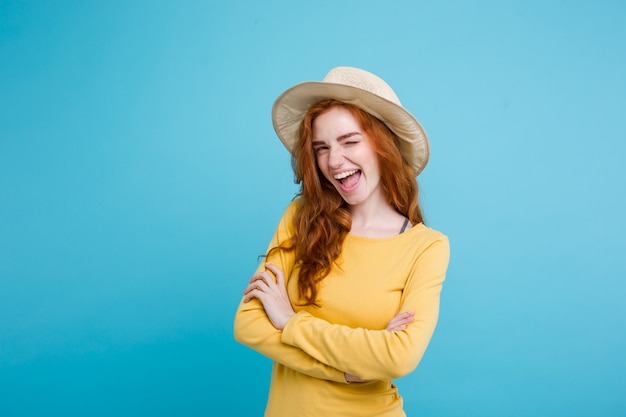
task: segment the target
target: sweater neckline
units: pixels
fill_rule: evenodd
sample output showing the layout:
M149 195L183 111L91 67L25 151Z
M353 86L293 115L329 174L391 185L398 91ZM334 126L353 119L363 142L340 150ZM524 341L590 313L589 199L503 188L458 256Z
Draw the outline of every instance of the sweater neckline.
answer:
M412 227L401 233L387 237L367 237L348 233L346 237L352 240L356 240L366 242L381 242L392 241L398 239L403 239L403 236L410 236L420 230L422 230L426 227L423 223L419 223L412 226Z

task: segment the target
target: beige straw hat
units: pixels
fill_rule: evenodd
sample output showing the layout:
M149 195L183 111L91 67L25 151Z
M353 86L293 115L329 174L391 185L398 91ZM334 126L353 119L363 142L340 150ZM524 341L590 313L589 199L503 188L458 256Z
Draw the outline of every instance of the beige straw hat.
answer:
M355 105L376 117L387 125L400 139L400 146L402 154L414 170L416 176L423 170L429 159L429 144L426 132L416 118L402 106L397 96L387 83L375 75L361 69L350 67L337 67L330 70L322 82L316 81L300 83L287 90L278 97L273 106L272 115L274 129L291 154L298 139L299 126L307 110L312 104L325 99L334 99Z

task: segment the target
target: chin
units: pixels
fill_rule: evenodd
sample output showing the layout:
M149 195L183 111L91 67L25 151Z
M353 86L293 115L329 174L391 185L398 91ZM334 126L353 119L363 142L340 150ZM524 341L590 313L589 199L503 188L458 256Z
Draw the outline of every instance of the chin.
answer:
M350 197L352 198L347 198L343 197L343 199L347 204L351 206L355 206L360 204L363 203L363 200L358 198Z

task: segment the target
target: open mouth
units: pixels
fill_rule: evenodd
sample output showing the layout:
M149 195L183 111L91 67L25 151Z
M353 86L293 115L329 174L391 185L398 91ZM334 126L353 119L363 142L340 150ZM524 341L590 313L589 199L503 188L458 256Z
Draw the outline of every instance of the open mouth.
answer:
M334 178L343 184L346 179L352 176L358 172L360 171L358 170L349 170L351 171L346 171L342 173L335 175Z
M335 180L337 180L341 187L345 192L356 186L360 178L361 171L357 169L353 169L355 170L351 170L343 172L334 176Z

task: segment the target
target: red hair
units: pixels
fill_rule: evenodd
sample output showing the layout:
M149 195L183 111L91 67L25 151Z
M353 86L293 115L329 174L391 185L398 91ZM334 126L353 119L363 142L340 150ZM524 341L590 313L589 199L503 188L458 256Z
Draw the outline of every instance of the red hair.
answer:
M343 107L353 115L370 141L369 142L377 156L381 175L381 186L388 201L395 210L409 219L412 224L424 222L418 200L418 187L413 170L401 154L398 137L380 120L354 105L330 99L317 102L310 107L304 117L299 130L299 139L293 151L292 162L296 183L301 184L299 193L300 201L293 219L295 232L291 239L270 251L279 250L295 251L296 265L300 266L298 281L299 296L304 301L304 305L316 305L316 301L319 282L327 276L335 260L339 257L345 237L351 229L351 218L347 204L332 185L323 175L318 167L312 143L314 121L320 115L334 107Z

